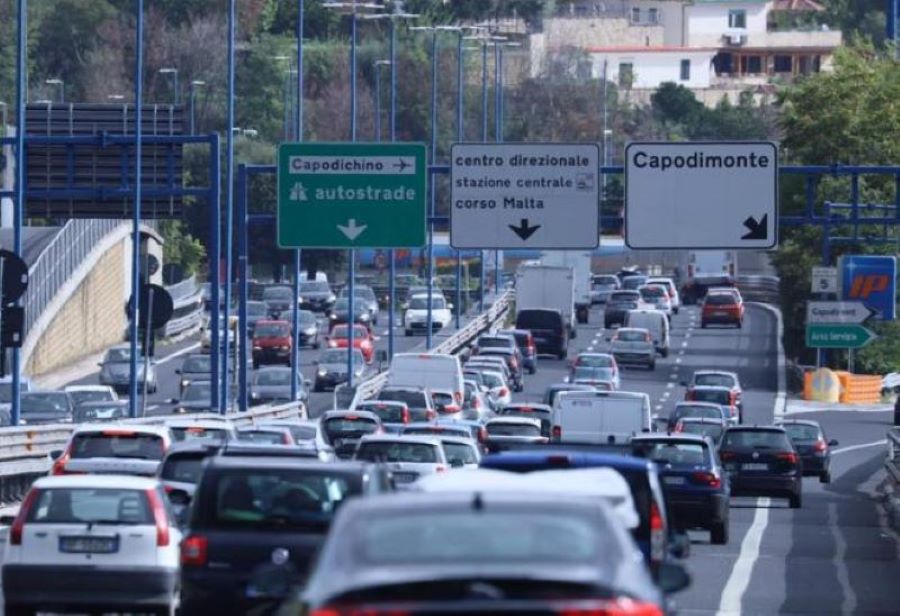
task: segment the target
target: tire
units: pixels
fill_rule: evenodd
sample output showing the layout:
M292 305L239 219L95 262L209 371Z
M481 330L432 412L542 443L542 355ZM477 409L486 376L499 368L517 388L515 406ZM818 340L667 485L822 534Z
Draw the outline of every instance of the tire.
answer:
M567 355L567 349L561 349L557 354L558 359L562 360L566 359Z
M320 347L320 343L317 338L316 341L312 344L312 348L317 351Z
M831 477L830 468L829 470L823 471L820 475L819 477L820 483L825 484L830 484L831 482Z
M676 316L679 312L680 307L673 307L673 311Z
M727 518L719 523L713 525L710 529L710 540L713 545L724 545L728 543L729 537L729 522Z
M669 349L667 348L665 348L661 350L661 355L663 358L667 358L669 355Z
M802 507L802 493L798 492L796 493L792 493L789 497L789 505L791 509L798 509Z
M528 371L528 372L530 375L534 375L535 374L537 370L536 366L531 366Z

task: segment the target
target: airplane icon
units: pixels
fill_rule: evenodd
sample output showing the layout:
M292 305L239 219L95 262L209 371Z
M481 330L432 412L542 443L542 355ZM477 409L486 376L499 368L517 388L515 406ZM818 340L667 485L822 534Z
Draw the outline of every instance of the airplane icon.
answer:
M399 173L403 173L406 168L414 166L404 158L400 158L398 163L393 164L394 168L397 168Z

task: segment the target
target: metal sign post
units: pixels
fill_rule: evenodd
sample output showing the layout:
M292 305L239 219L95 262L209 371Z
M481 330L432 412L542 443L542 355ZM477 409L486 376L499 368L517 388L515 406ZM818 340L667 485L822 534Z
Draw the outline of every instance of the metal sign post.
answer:
M154 285L148 285L148 310L149 314L144 324L145 331L144 352L144 364L142 402L141 417L146 416L149 381L149 367L151 351L151 339L153 328L152 323L153 321L152 316L154 313Z

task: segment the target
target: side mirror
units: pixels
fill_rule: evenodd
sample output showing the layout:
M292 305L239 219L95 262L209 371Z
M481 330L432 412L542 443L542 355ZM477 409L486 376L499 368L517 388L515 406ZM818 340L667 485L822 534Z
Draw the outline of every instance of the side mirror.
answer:
M168 493L168 498L173 505L185 507L189 506L192 497L184 490L178 489L174 489Z
M828 443L829 447L834 447L839 445L839 441L835 439L831 439Z
M678 592L688 587L691 582L691 577L683 566L667 562L662 562L659 566L657 576L660 589L666 594Z
M55 461L62 457L63 453L64 453L63 450L51 450L49 453L49 457L51 461Z

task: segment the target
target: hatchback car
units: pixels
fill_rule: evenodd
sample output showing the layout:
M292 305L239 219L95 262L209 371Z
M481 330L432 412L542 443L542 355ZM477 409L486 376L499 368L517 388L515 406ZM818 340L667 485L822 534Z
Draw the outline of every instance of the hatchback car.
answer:
M611 293L606 303L604 311L604 328L609 329L616 325L623 325L628 311L639 309L642 304L640 293L636 290L619 290Z
M598 274L591 277L591 283L590 296L592 304L605 304L612 292L621 289L621 284L617 276L611 275L602 275Z
M788 419L776 423L785 430L800 456L804 475L818 476L821 483L831 483L831 478L830 466L831 462L831 448L839 444L837 440L827 438L820 423L812 420Z
M739 426L729 428L723 436L719 449L720 458L728 472L733 495L760 496L771 496L789 499L790 508L800 508L802 504L802 460L784 428L773 426Z
M375 293L371 287L363 285L355 285L353 295L355 305L361 305L365 308L369 315L368 321L374 325L378 324L379 304ZM349 287L345 286L341 290L339 298L349 298Z
M293 368L273 366L259 369L252 374L250 386L250 405L255 405L279 402L297 401L306 402L308 398L307 386L308 382L298 370L297 378L297 388L296 395L292 398L291 393Z
M376 339L367 327L360 325L353 325L353 348L357 349L361 352L366 363L371 363L374 357L374 343ZM350 343L349 338L350 333L349 328L345 323L334 327L328 337L328 348L334 348L347 349Z
M91 474L155 475L159 464L173 441L171 433L166 426L107 424L86 424L75 428L64 450L50 452L53 460L50 475Z
M317 280L302 280L299 284L299 301L302 308L315 312L328 312L336 300L336 297L332 291L327 281Z
M38 612L148 612L160 614L174 614L179 602L179 547L182 541L181 532L168 507L162 487L155 478L119 476L78 475L39 478L29 490L9 531L2 569L5 614L34 614Z
M348 380L348 355L346 349L329 349L324 351L316 363L316 374L313 386L314 392L321 392L334 389ZM361 350L355 349L352 355L354 382L358 382L366 377L370 373L371 369L365 360Z
M355 460L382 464L386 466L398 487L408 485L424 475L446 471L449 466L440 440L429 436L393 435L364 435L359 443L354 456Z
M369 412L378 416L381 422L384 430L389 433L397 433L412 421L410 411L407 403L396 401L382 401L368 400L356 403L355 410Z
M695 386L688 389L685 394L685 400L693 402L704 402L717 404L721 406L727 415L727 419L734 424L738 424L743 423L743 412L737 403L737 396L733 389L729 387L709 386Z
M413 296L410 300L404 316L404 330L406 336L411 336L415 333L427 331L428 325L428 297L426 293ZM452 320L452 307L441 294L433 294L431 300L431 331L437 331L450 324Z
M696 417L684 417L677 422L672 431L676 433L695 434L709 437L717 446L721 443L721 439L726 429L729 427L730 423L724 420L712 418Z
M650 333L647 329L639 328L624 328L617 329L610 342L610 351L618 365L641 365L650 370L655 370L657 351Z
M282 364L290 366L291 360L291 351L293 344L293 338L290 324L283 320L260 320L253 331L252 346L253 368L256 369L263 365L274 364Z
M690 390L698 386L704 386L727 387L731 390L733 395L730 404L740 407L742 406L742 395L743 391L738 374L732 371L714 370L696 370L693 374L691 380L681 384Z
M384 432L381 422L377 415L371 412L354 410L334 410L325 412L320 419L325 438L334 449L337 456L343 459L348 459L352 457L358 443L362 436Z
M702 329L711 324L730 324L740 329L743 324L745 305L738 294L722 292L709 292L703 302L700 323Z
M521 402L515 402L499 408L495 414L500 417L523 417L537 419L540 423L540 430L541 435L549 438L551 436L552 414L552 409L549 405L537 403Z
M84 402L103 401L117 401L118 397L112 387L101 385L69 385L62 390L70 396L72 403L76 406Z
M381 401L394 401L401 402L406 405L409 410L411 422L427 422L435 420L437 416L430 393L420 388L412 387L389 386L384 388L376 395L376 400Z
M108 349L100 365L99 384L111 386L118 394L127 393L130 382L130 344L121 344ZM141 355L140 344L138 347L139 359L137 363L137 376L138 386L142 389L146 380L148 393L156 393L158 384L154 360L146 362L147 366L145 371L145 361Z

